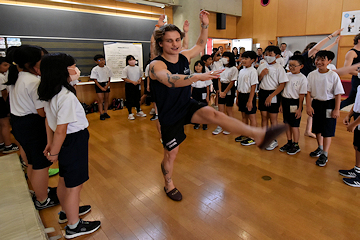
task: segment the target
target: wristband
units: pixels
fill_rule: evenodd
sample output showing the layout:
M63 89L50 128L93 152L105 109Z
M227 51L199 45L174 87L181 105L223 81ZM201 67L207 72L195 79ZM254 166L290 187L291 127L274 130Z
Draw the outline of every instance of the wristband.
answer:
M331 38L328 36L327 37L330 41Z
M209 26L210 25L205 25L201 24L201 26L203 29L207 29Z
M49 151L47 155L50 156L55 156L59 155L59 153L57 154L52 155Z
M159 28L161 27L157 24L154 26Z

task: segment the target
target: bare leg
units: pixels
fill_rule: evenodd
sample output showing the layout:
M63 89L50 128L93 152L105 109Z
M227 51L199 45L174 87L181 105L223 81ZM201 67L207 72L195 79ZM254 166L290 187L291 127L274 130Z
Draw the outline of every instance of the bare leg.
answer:
M312 121L313 121L312 117L308 116L307 121L306 129L304 135L307 136L314 138L316 138L316 135L315 134L311 132L312 126Z
M66 214L68 221L68 225L72 225L78 222L79 218L79 210L80 196L80 192L82 188L82 184L76 187L72 188L66 188L64 180L64 178L60 177L59 180L58 191L61 196L59 199L62 207Z
M3 138L5 145L5 146L9 146L11 144L10 133L10 127L9 118L7 117L0 119L1 130L1 134ZM1 140L0 142L2 142Z
M286 131L287 140L292 140L292 135L291 128L289 124L286 124L286 128L287 126Z
M317 135L316 133L317 143L318 141L318 146L323 146L324 145L323 138L319 132Z
M270 123L271 121L271 126L275 126L278 125L278 119L277 121L278 114L276 113L269 113Z
M233 117L233 107L226 107L226 112L229 117Z
M219 104L218 107L219 112L225 113L225 105L223 104Z
M104 93L104 107L103 112L106 113L107 113L108 108L109 104L109 92L105 92L107 93Z
M216 92L215 99L215 106L218 106L219 93L218 89Z
M48 195L48 190L47 192L48 186L48 182L49 176L48 171L49 167L46 168L37 170L32 169L32 172L30 180L33 188L35 192L37 200L41 202L47 199Z
M299 128L297 127L292 127L291 129L294 140L294 142L298 143L299 142L300 132Z
M245 114L247 115L249 120L250 120L250 126L257 127L257 123L256 116L255 114L248 114L250 115Z
M261 111L261 115L262 127L267 127L268 125L268 112L266 111Z
M98 106L100 114L103 114L103 107L104 97L104 93L97 93L98 101Z
M175 160L179 150L179 146L177 146L177 147L170 151L169 151L164 148L164 158L161 164L161 167L164 178L165 184L165 188L166 192L168 192L175 188L172 178L174 163Z
M331 143L332 138L330 137L324 137L323 140L324 145L322 146L324 146L324 150L325 152L329 152L329 150Z
M246 115L243 111L242 113L242 121L244 124L248 124L249 119L247 113Z

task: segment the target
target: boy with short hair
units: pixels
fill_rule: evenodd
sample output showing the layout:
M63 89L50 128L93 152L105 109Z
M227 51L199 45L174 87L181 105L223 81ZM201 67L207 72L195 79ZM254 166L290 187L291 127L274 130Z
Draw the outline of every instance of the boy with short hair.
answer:
M312 117L313 117L312 132L316 134L318 144L318 148L314 151L310 153L310 157L318 157L316 164L321 167L325 166L328 160L328 153L331 142L331 137L335 137L336 120L340 115L340 111L341 95L345 93L338 74L331 70L327 69L327 65L333 60L335 56L333 52L325 50L320 50L315 56L315 64L317 68L308 75L308 93L306 97L307 108L307 114ZM312 104L310 106L311 98L313 98Z
M303 107L303 102L304 98L307 93L307 78L300 71L303 66L304 58L300 55L295 55L289 58L289 68L290 72L286 74L289 80L286 84L284 89L282 93L282 104L283 120L287 127L286 133L288 142L278 150L282 152L286 152L290 155L294 155L301 151L298 143L300 134L299 126L300 124Z
M257 125L256 118L256 113L257 109L256 104L256 95L255 93L258 82L258 77L256 69L253 67L253 63L256 61L257 57L256 53L253 51L245 51L242 55L241 63L244 67L239 73L237 83L237 87L236 96L237 94L236 103L242 113L242 121L247 125L250 119L250 125L254 127ZM240 142L244 146L249 146L255 144L255 141L247 136L240 136L234 139L236 142Z
M97 94L98 100L98 104L100 115L100 120L105 120L106 118L110 118L110 117L107 113L109 103L110 81L110 80L113 75L113 74L110 68L105 65L105 59L104 55L99 54L94 56L94 60L98 66L94 67L91 71L90 79L94 80L95 84L95 89ZM104 102L104 106L103 108L103 104Z
M275 46L268 46L265 50L265 54L264 58L266 63L259 66L257 70L259 76L260 88L258 95L259 96L258 107L261 112L262 127L268 127L268 120L270 120L271 125L274 126L279 125L277 120L280 104L280 97L279 93L284 89L285 83L289 81L287 77L284 69L281 65L276 62L276 56L281 54L279 47ZM275 149L278 145L277 140L273 140L271 144L265 150L271 150Z

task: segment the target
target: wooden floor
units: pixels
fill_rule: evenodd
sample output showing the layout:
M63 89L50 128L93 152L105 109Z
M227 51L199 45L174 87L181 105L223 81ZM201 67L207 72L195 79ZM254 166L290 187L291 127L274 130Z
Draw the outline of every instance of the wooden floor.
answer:
M90 204L93 210L83 218L87 220L101 220L102 228L93 234L77 239L247 239L322 239L360 239L360 210L359 205L360 189L349 187L342 182L342 178L338 173L338 169L351 169L354 165L354 151L352 145L352 133L347 132L341 121L346 113L342 112L331 147L327 166L322 168L315 165L315 158L309 157L309 153L317 148L316 140L303 136L306 120L304 111L301 126L300 153L294 156L279 152L279 147L272 151L261 151L255 146L244 147L234 141L235 135L211 135L216 126L210 125L207 131L193 129L191 125L186 126L187 139L182 144L176 161L173 179L176 186L183 193L183 201L174 202L167 198L163 189L163 180L160 167L163 151L155 125L148 117L131 121L127 120L127 110L109 111L112 118L101 122L97 113L88 114L90 125L90 180L85 183L81 196L82 204ZM63 234L64 224L57 223L60 205L40 212L45 227L55 227L56 232L49 236ZM278 140L280 147L287 142L284 134ZM50 186L56 186L58 176L50 178ZM269 176L273 179L269 181L263 180L262 176ZM240 119L240 114L234 108L235 116ZM148 113L151 108L144 106L144 112ZM283 117L279 115L280 122Z

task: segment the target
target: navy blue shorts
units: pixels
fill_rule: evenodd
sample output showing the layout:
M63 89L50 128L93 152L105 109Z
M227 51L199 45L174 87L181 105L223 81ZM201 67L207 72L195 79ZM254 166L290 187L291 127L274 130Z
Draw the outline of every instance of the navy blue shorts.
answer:
M58 157L59 169L59 176L64 178L66 188L70 188L77 187L85 182L89 179L88 156L88 149L89 133L87 129L86 129L67 135L62 146Z
M96 93L106 93L110 92L110 88L109 87L106 91L102 91L96 84L95 82L95 89ZM108 82L97 82L103 87L105 87L106 86Z
M258 95L259 99L258 103L258 107L260 111L266 111L270 113L279 113L280 101L280 95L279 93L276 97L276 103L271 103L271 105L266 107L265 102L268 96L274 92L276 90L266 90L260 89Z
M257 110L256 103L256 93L254 96L252 102L253 106L250 112L246 106L249 99L250 93L239 93L237 97L238 97L238 107L239 111L244 112L246 114L255 114Z
M335 137L336 122L336 118L331 118L330 113L331 115L331 111L335 108L335 99L333 99L326 101L321 101L314 99L313 99L312 103L312 107L314 110L313 118L312 131L315 135L320 133L323 137Z
M235 95L235 86L234 86L229 90L230 94L225 96L225 98L222 98L219 96L218 104L222 104L227 106L228 107L232 107L234 105ZM230 84L228 83L221 83L221 88L223 92L227 87Z
M3 97L0 97L0 118L3 118L8 117L10 113L10 109L9 102L4 100ZM6 99L9 100L9 99L10 98Z
M292 127L299 127L300 125L301 117L298 119L296 119L295 114L294 112L290 112L290 106L296 106L298 110L299 104L299 99L294 99L284 98L283 96L282 100L283 118L283 122L290 125Z

